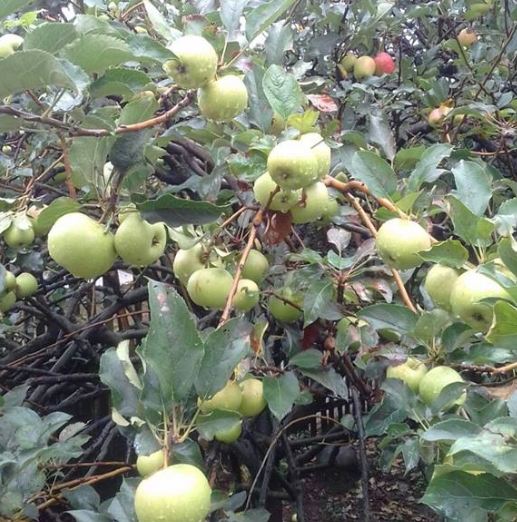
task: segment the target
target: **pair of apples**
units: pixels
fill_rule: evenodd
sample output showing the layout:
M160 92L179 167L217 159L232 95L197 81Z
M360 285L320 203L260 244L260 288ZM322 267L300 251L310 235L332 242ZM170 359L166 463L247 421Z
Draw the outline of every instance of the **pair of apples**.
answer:
M341 59L338 65L339 70L342 76L346 77L348 73L353 72L354 77L358 80L376 75L391 74L394 72L396 67L393 59L389 53L383 51L378 53L374 58L365 55L357 57L355 53L351 52L346 53Z
M4 313L10 310L15 304L18 299L23 299L34 295L38 289L38 282L36 278L33 274L27 272L23 272L16 276L10 271L5 271L3 281L3 289L0 293L0 312Z

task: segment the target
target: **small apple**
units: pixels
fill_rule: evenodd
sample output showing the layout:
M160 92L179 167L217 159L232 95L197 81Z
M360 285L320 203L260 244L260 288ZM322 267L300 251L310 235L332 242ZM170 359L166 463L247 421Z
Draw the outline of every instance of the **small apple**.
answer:
M202 413L209 413L215 410L222 410L239 411L242 400L242 393L241 389L237 383L233 381L228 381L228 383L210 399L204 400L198 399L198 407Z
M185 89L192 89L201 87L213 79L216 73L218 62L218 57L216 52L212 45L204 38L196 35L186 35L175 40L169 47L174 54L176 58L169 60L164 64L163 68L166 73L171 76L178 86Z
M352 72L354 68L356 62L358 58L357 57L352 51L349 51L342 57L339 63L343 68L346 72Z
M459 272L455 269L441 264L434 264L425 277L424 287L435 306L440 307L446 310L451 310L450 297L452 288L459 276Z
M78 212L73 212L60 217L54 224L48 234L48 247L50 256L56 263L65 268L75 276L87 279L96 278L107 272L112 266L117 256L114 246L113 234L105 230L105 227L88 216Z
M0 59L5 58L15 53L16 50L23 44L24 40L21 36L14 34L7 34L0 36Z
M214 434L215 440L228 444L230 444L238 440L242 432L242 421L240 421L229 429L219 431Z
M38 282L35 276L30 273L24 272L19 274L16 278L16 287L15 291L18 298L24 298L29 297L36 293L38 289Z
M427 119L430 126L434 127L438 127L442 125L447 115L452 109L444 105L440 105L439 107L432 110L429 114Z
M269 203L269 209L275 211L286 212L300 200L301 196L301 190L287 190L281 189L271 198L271 194L277 190L278 186L273 180L268 171L255 180L253 188L255 198L264 208Z
M267 405L267 403L264 397L263 388L263 383L259 379L249 378L240 383L240 387L242 392L242 401L239 410L244 417L254 417L260 414L264 410Z
M238 76L232 75L227 75L213 81L198 90L198 105L201 114L208 119L220 122L231 121L245 110L248 104L248 92L244 83Z
M429 405L433 403L447 385L457 382L464 382L460 374L452 368L445 366L437 366L428 371L422 378L419 385L419 392L420 396L425 403ZM465 401L466 395L462 394L452 405L462 405Z
M161 223L150 224L142 218L140 214L136 212L131 212L123 221L117 230L114 237L114 242L115 250L125 263L135 266L147 266L159 259L163 254L165 250L167 235L165 225Z
M16 248L16 249L28 246L34 241L35 235L32 223L29 217L23 215L19 215L14 217L8 229L4 233L3 237L6 244L12 248Z
M149 455L139 455L136 462L137 470L141 477L146 477L156 472L164 467L164 454L162 450L157 450L159 451L154 452Z
M454 314L474 329L481 332L485 332L490 328L493 318L493 303L483 302L481 300L490 298L512 300L504 288L499 285L495 280L474 270L468 270L459 276L454 283L450 296L451 309Z
M196 271L204 268L203 255L204 257L204 249L202 243L198 243L189 249L179 249L175 255L172 268L175 275L183 285L187 285L190 276Z
M300 141L292 140L287 140L280 143L273 148L268 157L267 162L268 171L273 181L279 185L282 189L294 190L302 188L312 183L318 178L319 168L316 155L311 148L307 144Z
M187 291L193 302L200 306L212 309L223 309L227 300L233 281L233 279L229 272L221 268L202 268L194 272L190 277L187 284Z
M238 284L233 303L235 309L237 310L246 312L254 308L259 301L260 294L259 293L259 288L255 281L248 279L240 279Z
M269 300L268 307L269 312L273 317L279 321L289 323L294 322L302 316L303 312L300 308L303 306L303 295L301 292L295 291L288 287L286 287L277 292L278 296L272 295ZM288 303L293 303L299 307L296 307ZM288 302L284 301L285 298Z
M487 13L492 7L492 3L479 2L481 3L474 3L470 5L468 10L469 20L473 20L473 19L481 17Z
M387 378L398 379L406 383L412 391L417 392L419 388L419 384L424 375L427 373L427 368L422 362L417 359L409 356L405 363L394 366L389 366L386 375Z
M463 28L457 36L459 42L462 47L469 47L474 44L477 40L477 34L473 29L469 28Z
M17 299L14 291L10 291L0 294L0 312L6 312L12 308L15 304Z
M259 285L263 281L269 269L269 262L265 255L261 252L255 249L251 249L245 262L241 274L244 279L250 279Z
M4 286L4 290L8 291L15 290L16 286L16 278L12 272L6 270L4 274L4 280L3 282Z
M136 490L134 498L135 511L138 522L201 522L205 520L210 510L212 490L206 477L197 467L187 464L175 464L154 473L141 481Z
M278 113L274 113L272 118L271 127L270 125L269 133L274 135L277 136L281 134L285 129L286 123L285 119L280 115Z
M425 229L414 221L397 218L393 218L385 222L379 229L376 238L376 245L381 258L390 266L394 268L403 270L416 267L422 264L423 260L416 253L431 248L431 238Z
M299 141L304 144L310 147L316 158L318 166L318 177L322 179L329 174L331 163L331 149L325 142L322 136L318 133L314 132L310 132L300 136Z
M392 74L395 70L395 63L392 57L386 52L380 52L375 56L374 60L376 65L375 74L377 75L388 74Z
M375 73L376 69L376 63L374 59L368 56L360 56L356 61L354 65L354 76L357 80L370 77Z
M304 194L300 202L295 206L290 209L293 223L298 224L313 222L322 216L323 211L327 208L329 197L328 190L324 183L319 181L303 189Z

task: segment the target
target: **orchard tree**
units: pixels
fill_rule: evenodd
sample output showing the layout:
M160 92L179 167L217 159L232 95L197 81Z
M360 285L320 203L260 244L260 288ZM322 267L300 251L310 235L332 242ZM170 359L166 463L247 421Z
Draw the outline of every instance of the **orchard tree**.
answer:
M382 1L242 0L201 1L3 0L0 4L0 362L0 517L16 520L54 520L69 516L79 521L198 522L204 520L279 521L279 504L270 493L273 483L281 483L304 521L303 486L289 434L303 435L308 405L349 403L348 413L330 418L333 428L359 440L365 520L369 515L365 439L378 440L384 467L402 461L407 471L421 469L428 485L421 501L448 520L513 520L517 519L517 394L513 385L517 369L517 218L516 101L517 7L507 0Z

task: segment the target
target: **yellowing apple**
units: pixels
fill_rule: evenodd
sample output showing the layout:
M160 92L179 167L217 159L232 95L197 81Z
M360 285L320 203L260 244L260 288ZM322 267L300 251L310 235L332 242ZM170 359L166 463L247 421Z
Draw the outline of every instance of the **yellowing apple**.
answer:
M204 254L203 245L198 243L191 248L178 250L175 255L172 268L174 273L183 285L187 284L190 277L197 270L204 268L203 258Z
M263 281L269 269L269 262L265 255L261 252L255 249L251 249L242 269L241 276L246 279L250 279L258 284Z
M297 291L293 291L291 288L285 287L278 292L278 297L274 295L271 296L268 303L268 310L273 317L279 321L289 323L298 320L303 315L303 311L299 309L303 306L303 294ZM289 303L292 303L300 307L300 308L296 307Z
M16 278L16 285L15 292L17 297L21 299L24 298L29 297L36 293L38 289L38 282L35 276L30 273L24 272L19 274Z
M447 310L451 310L450 297L453 285L459 277L459 273L456 269L440 264L434 264L425 277L424 287L435 306L440 307Z
M316 157L318 168L318 177L322 179L329 174L331 163L331 149L325 142L322 136L318 133L314 132L310 132L302 135L299 139L300 142L308 146L312 151Z
M228 381L228 383L210 399L203 400L199 399L198 402L198 407L202 413L209 413L215 410L222 410L239 411L242 400L242 393L241 389L237 383L233 381Z
M429 405L433 403L438 397L443 389L448 385L457 382L464 382L460 374L452 368L445 366L437 366L428 371L422 378L419 385L419 392L420 396L425 403ZM465 402L466 394L462 394L454 403L449 406L456 405L461 405Z
M415 392L417 392L419 387L420 381L427 372L426 366L419 360L413 357L409 357L403 364L388 367L386 375L387 378L397 379L401 380L407 384L409 388Z
M200 306L212 309L223 309L227 300L233 281L233 279L229 272L221 268L203 268L194 272L190 277L187 284L187 291L193 302Z
M259 287L255 282L249 279L240 279L237 288L234 298L233 303L236 310L242 311L246 312L254 308L259 301Z
M457 38L461 46L465 47L469 47L474 44L477 40L477 34L473 29L469 28L464 28L458 34Z
M16 248L16 249L28 246L34 241L35 235L31 220L26 215L19 215L14 217L8 229L4 232L3 237L6 244L12 248Z
M259 415L266 407L267 403L264 397L263 388L263 383L259 379L249 378L240 383L240 387L242 392L242 401L239 410L244 417L253 417Z
M24 40L21 36L14 34L7 34L0 36L0 59L5 58L15 53L16 50L23 44Z
M238 76L232 75L227 75L213 81L198 90L198 105L201 114L208 119L220 122L231 121L245 110L248 104L248 94L247 89L244 83Z
M6 312L12 308L15 304L17 299L16 300L16 295L14 291L10 291L0 294L0 312Z
M375 73L376 69L376 63L374 59L368 56L360 56L354 64L354 77L359 80L360 79L367 78L371 76Z
M225 430L221 430L215 433L214 436L215 440L228 444L230 444L238 440L242 432L242 421L240 421L230 428Z
M277 190L278 186L273 180L267 171L255 180L253 189L255 198L264 208L269 203L269 209L275 211L286 212L300 200L301 196L301 190L288 190L280 189L271 199L271 195Z
M343 68L346 72L352 72L354 68L356 62L358 58L357 57L352 51L349 51L342 57L339 63Z
M328 189L323 182L317 182L303 189L303 193L301 201L296 205L290 209L293 223L298 224L313 222L320 218L328 205L329 199Z
M162 450L157 450L159 451L154 452L149 455L139 455L137 459L136 464L137 470L141 477L145 477L150 475L156 472L164 467L164 454Z

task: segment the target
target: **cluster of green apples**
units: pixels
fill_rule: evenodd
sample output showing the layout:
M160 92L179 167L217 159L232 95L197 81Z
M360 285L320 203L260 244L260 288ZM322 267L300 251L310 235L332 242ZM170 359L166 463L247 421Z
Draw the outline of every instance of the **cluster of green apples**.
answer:
M170 49L174 55L173 59L167 61L163 67L165 71L175 82L178 86L184 89L198 89L197 97L200 114L208 119L218 122L231 121L245 110L248 104L248 90L240 77L232 74L216 77L218 66L218 56L213 46L205 38L195 35L186 35L177 39L170 45Z
M23 45L24 39L20 36L16 34L8 33L0 36L0 59L5 58L13 54Z
M0 294L0 312L4 313L10 310L18 300L30 297L36 293L38 289L38 282L36 277L32 274L28 272L23 272L16 276L11 271L5 271L3 281L3 290Z
M356 80L366 79L374 75L392 74L395 70L396 66L394 61L390 54L384 51L379 53L374 57L363 55L358 57L354 52L350 51L343 56L338 64L339 71L342 77L346 78L351 72Z

